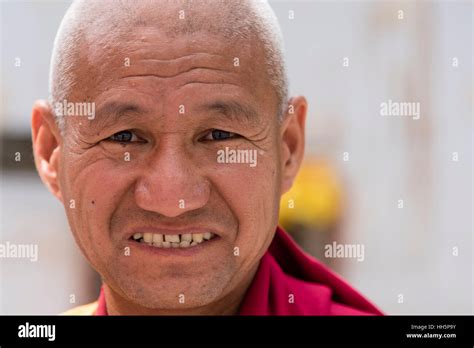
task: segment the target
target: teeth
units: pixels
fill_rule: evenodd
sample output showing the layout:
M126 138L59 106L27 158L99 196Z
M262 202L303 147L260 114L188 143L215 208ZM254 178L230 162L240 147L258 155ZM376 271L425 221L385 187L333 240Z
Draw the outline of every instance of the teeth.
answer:
M136 233L133 235L133 239L137 240L141 238L142 238L143 234L142 236L142 233Z
M179 235L165 235L165 241L177 243L180 243L180 239Z
M180 243L180 247L189 247L190 245L190 241L181 241Z
M198 242L196 243L201 243L203 240L203 234L199 234L199 233L197 234L193 234L193 241Z
M153 234L153 239L152 239L154 244L157 243L157 244L163 242L163 235L161 234Z
M187 241L191 242L193 238L192 235L193 234L185 234L181 235L181 241Z
M152 243L153 236L152 233L144 233L143 238L146 243Z
M205 241L212 239L215 235L209 231L204 233L187 234L179 235L169 235L146 233L136 233L131 237L135 240L141 243L145 243L160 248L186 248L190 247L195 246Z

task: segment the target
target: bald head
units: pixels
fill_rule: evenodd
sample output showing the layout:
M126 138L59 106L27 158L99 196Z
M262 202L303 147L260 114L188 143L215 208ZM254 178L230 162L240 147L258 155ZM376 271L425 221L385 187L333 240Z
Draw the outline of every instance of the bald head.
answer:
M84 77L80 65L100 66L104 61L95 61L90 47L94 46L105 52L115 42L120 42L121 37L140 27L149 27L157 29L171 39L184 35L205 32L220 36L230 44L239 42L251 50L262 50L264 62L260 62L256 57L253 63L258 68L263 65L266 77L276 95L279 118L284 113L287 101L287 81L283 55L282 35L275 15L266 1L252 0L236 1L206 0L183 1L171 0L144 0L140 1L118 0L90 1L79 0L73 2L62 21L55 40L51 63L50 78L50 102L53 103L67 99L80 80L90 76Z

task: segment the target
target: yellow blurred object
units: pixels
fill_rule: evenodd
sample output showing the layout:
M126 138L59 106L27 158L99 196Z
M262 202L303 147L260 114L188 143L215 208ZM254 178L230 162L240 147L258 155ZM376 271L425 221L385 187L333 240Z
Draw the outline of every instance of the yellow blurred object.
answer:
M334 171L325 161L305 161L290 191L283 195L280 204L280 224L286 227L294 224L303 225L309 227L326 228L336 223L339 218L341 210L341 188Z

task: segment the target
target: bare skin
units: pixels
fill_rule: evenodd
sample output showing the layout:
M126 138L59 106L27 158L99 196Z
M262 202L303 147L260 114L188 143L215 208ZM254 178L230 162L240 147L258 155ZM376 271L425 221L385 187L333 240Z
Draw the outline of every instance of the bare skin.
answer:
M184 34L170 40L157 28L147 26L138 28L108 44L108 50L101 50L103 37L89 43L86 57L75 74L80 77L68 99L72 101L90 100L96 102L96 119L69 117L62 133L56 125L51 105L44 101L36 101L32 113L32 134L36 165L43 182L64 205L74 237L86 258L103 278L108 314L162 315L167 314L235 314L273 237L277 223L280 198L291 186L304 155L304 132L307 104L303 97L291 98L295 113L285 115L281 124L277 120L277 106L275 94L258 62L264 58L259 46L238 42L230 44L217 35L203 32ZM185 254L177 252L157 253L130 239L132 233L148 228L163 231L209 230L219 237L198 247L197 251ZM258 165L216 163L217 150L224 148L258 150ZM214 105L232 102L252 111L250 116L240 112L230 115ZM215 139L213 129L227 132L225 139ZM116 134L131 136L131 141L117 141ZM240 67L233 66L233 57L240 57ZM125 56L130 58L131 66L123 66ZM184 105L185 113L179 113L180 105ZM72 199L75 207L69 208Z

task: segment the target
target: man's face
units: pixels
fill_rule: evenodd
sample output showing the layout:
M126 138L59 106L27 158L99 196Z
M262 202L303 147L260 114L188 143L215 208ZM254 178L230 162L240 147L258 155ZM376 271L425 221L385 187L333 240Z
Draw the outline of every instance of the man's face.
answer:
M68 117L61 144L59 179L61 193L73 234L86 257L113 290L128 300L149 308L189 308L207 304L227 296L253 272L271 241L277 221L281 189L280 128L278 123L276 98L264 75L263 52L242 42L226 43L223 38L202 32L178 36L171 39L154 29L142 27L123 37L119 41L104 37L91 43L74 91L67 101L78 102L86 100L95 102L95 119L89 120L85 117ZM158 247L134 240L133 235L147 233L172 235L195 234L204 232L216 234L211 240L189 247ZM256 154L256 163L219 163L231 159L232 150L246 150L249 156Z

